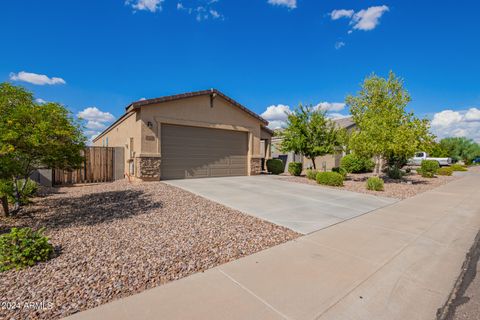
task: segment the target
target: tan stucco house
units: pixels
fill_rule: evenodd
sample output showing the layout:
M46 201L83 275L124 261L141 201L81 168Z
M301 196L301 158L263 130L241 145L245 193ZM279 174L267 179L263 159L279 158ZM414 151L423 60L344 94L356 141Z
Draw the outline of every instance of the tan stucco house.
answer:
M131 178L145 180L176 179L210 177L252 175L261 173L263 161L270 156L270 146L272 131L267 128L268 122L239 103L214 89L181 94L134 102L127 106L126 113L93 140L94 146L122 147L125 155L124 168L125 175Z

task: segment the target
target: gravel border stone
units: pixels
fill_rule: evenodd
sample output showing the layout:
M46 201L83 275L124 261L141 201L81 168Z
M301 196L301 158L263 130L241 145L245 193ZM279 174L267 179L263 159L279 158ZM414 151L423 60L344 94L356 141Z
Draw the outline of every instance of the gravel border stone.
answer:
M0 218L0 232L6 232L13 226L46 227L46 233L56 247L56 257L48 262L39 264L31 268L0 273L0 287L3 303L9 303L10 308L0 308L0 319L56 319L161 285L282 243L298 237L298 233L242 213L177 188L159 182L130 184L124 181L111 183L44 189L41 197L34 200L17 218ZM38 303L29 306L24 303Z

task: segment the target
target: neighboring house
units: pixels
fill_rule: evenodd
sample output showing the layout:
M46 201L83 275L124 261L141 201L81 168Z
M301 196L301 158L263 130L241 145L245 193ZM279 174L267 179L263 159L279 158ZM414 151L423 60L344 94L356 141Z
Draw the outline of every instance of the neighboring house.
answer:
M143 180L177 179L211 177L253 175L261 173L263 163L270 155L270 145L273 132L267 128L268 122L258 115L217 90L213 89L203 91L193 92L134 102L126 107L126 113L92 141L95 146L123 147L125 151L125 175Z
M272 158L279 158L283 160L285 164L285 172L289 171L288 170L288 164L291 162L302 162L304 170L313 167L312 161L306 158L301 155L290 152L287 153L281 152L280 147L283 138L277 136L272 138L271 154ZM328 171L335 167L339 167L341 158L345 155L340 151L335 154L329 154L315 159L315 162L317 170L324 170ZM351 117L346 117L344 118L335 119L333 120L337 125L338 127L350 131L356 128L356 126Z

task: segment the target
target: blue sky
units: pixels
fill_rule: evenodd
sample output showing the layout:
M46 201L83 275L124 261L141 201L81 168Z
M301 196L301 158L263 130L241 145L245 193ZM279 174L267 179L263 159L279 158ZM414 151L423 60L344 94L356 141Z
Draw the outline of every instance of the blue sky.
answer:
M18 0L2 2L0 13L1 40L0 61L0 80L22 85L33 91L38 99L63 103L75 114L81 113L90 121L88 134L92 135L124 112L125 106L135 100L215 87L276 124L283 122L283 111L292 108L300 102L323 106L334 114L349 114L341 104L347 94L356 93L364 77L374 72L385 77L390 69L403 78L413 100L409 107L419 115L432 118L435 132L440 136L465 135L480 140L480 24L478 17L480 3L476 1L344 1L322 0L163 0L104 0L100 1L54 0Z

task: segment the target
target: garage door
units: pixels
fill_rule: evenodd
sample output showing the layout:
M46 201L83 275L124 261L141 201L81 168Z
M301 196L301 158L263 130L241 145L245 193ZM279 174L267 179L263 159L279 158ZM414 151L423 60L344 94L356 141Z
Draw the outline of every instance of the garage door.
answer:
M210 177L235 176L247 175L247 163L248 135L244 132L194 127L170 125L161 124L161 151L162 155L161 170L161 179L176 179Z

